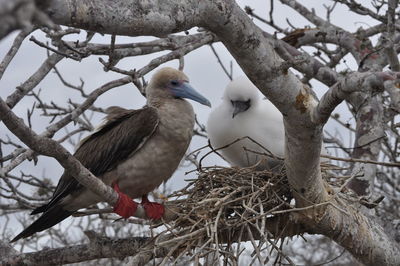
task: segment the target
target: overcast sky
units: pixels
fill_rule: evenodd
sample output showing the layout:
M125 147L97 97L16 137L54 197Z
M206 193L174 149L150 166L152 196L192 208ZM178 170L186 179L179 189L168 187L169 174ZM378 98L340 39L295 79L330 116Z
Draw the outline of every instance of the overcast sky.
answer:
M204 46L186 56L184 72L188 75L193 86L211 101L214 108L219 105L225 87L229 81L208 46ZM42 63L46 56L46 51L32 43L27 39L0 82L0 96L4 99L15 90L15 87L25 81ZM110 72L105 73L96 56L92 56L79 63L70 59L64 59L57 67L68 82L78 85L81 77L85 82L84 90L88 93L107 82L123 76ZM103 107L117 105L127 108L135 109L140 108L145 104L145 100L132 84L116 88L103 95L96 101L95 105ZM48 102L53 101L65 107L69 98L82 103L79 93L65 88L54 73L50 73L34 91L38 92L39 88L44 101ZM15 171L23 170L27 173L50 178L56 183L63 170L54 159L40 157L38 166L34 167L32 163L27 162L18 167ZM331 16L333 23L350 31L354 31L361 26L366 27L376 25L374 21L368 18L354 15L349 16L346 7L338 6ZM275 8L274 19L277 25L288 27L286 20L287 17L292 24L300 28L310 25L307 21L287 7L279 4L275 0ZM117 66L125 70L137 69L145 65L156 56L160 54L123 59ZM235 78L243 73L235 61L221 44L215 44L221 59L228 66L230 61L234 62L233 71ZM269 1L238 1L243 7L245 3L255 9L256 13L265 17L269 11ZM323 4L331 4L331 1L308 0L301 2L309 7L313 6L318 16L325 17L326 12ZM31 97L23 100L13 109L19 116L26 118L26 110L32 106L33 101ZM205 106L192 102L200 122L205 124L211 109ZM183 186L184 172L194 168L179 170L167 184L174 189ZM48 120L40 116L40 110L37 110L34 119L34 130L40 134L47 126ZM0 41L0 57L3 58L17 33L13 33L5 39ZM205 161L205 165L228 165L216 156L212 156ZM328 88L319 83L312 82L313 88L320 97ZM196 149L206 143L205 139L195 137L192 142L191 149ZM103 36L96 34L92 42L105 43L110 43L110 36ZM117 43L143 41L143 38L117 37ZM333 133L338 126L335 122L330 121L325 129ZM0 128L0 137L11 135L1 123ZM41 41L46 41L45 35L35 31L34 36ZM356 69L353 59L349 58L347 63L352 69ZM261 27L268 32L273 33L271 28L256 22ZM174 67L178 67L178 60L164 64ZM64 146L73 152L74 147L66 142ZM96 116L93 123L98 124L102 117ZM340 107L337 112L343 112L344 108ZM150 79L152 72L145 79ZM191 34L197 31L193 28ZM152 38L146 36L146 40Z

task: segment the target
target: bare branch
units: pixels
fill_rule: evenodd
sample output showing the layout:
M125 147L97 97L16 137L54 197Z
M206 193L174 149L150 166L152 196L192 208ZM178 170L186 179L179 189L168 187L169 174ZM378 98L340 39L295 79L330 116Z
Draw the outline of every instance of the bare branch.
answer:
M385 17L378 14L378 13L371 10L361 4L360 4L353 0L334 0L345 5L349 7L351 11L361 15L367 15L375 19L384 23L386 22L386 18Z
M354 92L360 92L360 88L368 93L377 92L382 92L384 89L384 79L380 78L383 77L386 79L396 79L396 76L400 74L393 73L374 73L366 72L362 73L354 72L356 73L349 74L329 90L322 98L320 102L314 111L313 116L313 120L317 123L325 123L328 119L333 111L342 101L350 96Z
M280 0L281 2L282 3L291 7L305 18L315 25L319 27L323 27L328 25L333 26L333 25L329 23L330 22L324 20L315 14L315 11L311 11L306 8L305 6L301 5L298 1L294 0Z
M60 60L64 58L64 57L58 54L53 54L48 57L37 71L27 80L24 83L17 87L14 93L7 97L6 103L11 109L27 94L37 86L50 71Z
M93 232L85 232L91 242L85 244L65 247L34 252L11 256L2 256L0 263L7 265L43 265L44 262L47 265L56 265L74 263L103 258L122 258L134 255L138 253L141 247L145 246L150 239L146 237L134 237L123 239L115 239L102 236L98 236ZM158 248L155 256L160 257L164 256L167 251L167 248Z
M34 26L30 26L19 33L15 39L10 49L4 58L0 65L0 81L2 77L10 62L11 62L15 55L18 51L24 39L34 30Z
M210 44L210 47L215 56L216 57L219 64L223 70L226 75L227 75L230 80L232 80L233 79L232 74L233 73L229 73L225 66L222 62L218 54L214 48L212 44Z
M387 39L388 37L387 43L385 48L390 66L392 71L400 71L400 65L398 57L394 47L395 42L394 41L396 31L395 28L396 19L395 18L396 16L395 12L399 2L398 0L389 0L387 15Z

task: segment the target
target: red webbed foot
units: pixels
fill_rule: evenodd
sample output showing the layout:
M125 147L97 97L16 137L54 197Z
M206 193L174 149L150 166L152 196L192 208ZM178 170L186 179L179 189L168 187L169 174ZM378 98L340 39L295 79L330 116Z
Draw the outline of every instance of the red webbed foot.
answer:
M119 197L118 201L114 207L113 211L117 214L121 216L126 219L134 215L137 209L138 205L139 204L134 201L128 196L122 192L121 192L117 183L114 183L113 186L114 190L118 193Z
M161 219L162 216L164 215L165 209L163 205L155 202L150 202L147 197L147 195L145 195L142 197L142 201L141 203L145 211L148 218L156 220Z

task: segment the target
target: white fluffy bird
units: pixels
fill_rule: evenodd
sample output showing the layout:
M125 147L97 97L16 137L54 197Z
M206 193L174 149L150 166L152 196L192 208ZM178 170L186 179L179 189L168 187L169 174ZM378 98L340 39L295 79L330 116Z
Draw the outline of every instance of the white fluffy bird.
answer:
M284 154L284 130L282 114L278 110L269 100L265 99L261 93L246 76L242 76L229 83L225 90L222 103L215 109L211 113L207 122L207 131L212 147L216 149L226 146L228 146L218 151L232 166L248 167L258 163L257 169L266 169L274 167L277 163L276 159L261 155L267 153L266 149L276 156L283 158ZM242 139L233 144L237 139Z

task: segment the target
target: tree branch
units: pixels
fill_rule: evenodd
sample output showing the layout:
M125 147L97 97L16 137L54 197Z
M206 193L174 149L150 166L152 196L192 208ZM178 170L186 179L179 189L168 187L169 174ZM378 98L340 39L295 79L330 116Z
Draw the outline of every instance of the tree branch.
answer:
M394 47L395 42L394 41L395 36L396 32L395 26L396 20L396 16L395 12L399 2L398 0L389 0L387 15L387 37L385 38L388 38L387 43L385 48L388 60L392 71L400 71L400 65L398 57Z
M6 102L9 107L12 108L26 95L36 87L51 70L58 62L64 58L64 57L58 54L54 53L48 57L34 74L22 84L16 88L15 92L9 96L7 98Z
M353 92L362 92L369 94L383 92L385 88L384 82L387 80L395 80L400 73L391 73L377 72L379 73L367 72L360 73L358 72L354 72L346 75L342 78L322 97L317 107L313 111L313 122L318 123L325 124L336 107L338 105L344 100L349 98Z
M97 235L93 232L85 232L90 241L88 244L84 244L59 248L43 250L42 251L26 253L10 256L3 256L0 260L0 264L5 265L60 265L80 262L102 258L123 258L137 254L143 246L145 246L151 238L145 237L134 237L122 239L115 239ZM156 257L163 257L167 252L167 248L157 248L155 254Z

